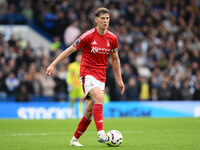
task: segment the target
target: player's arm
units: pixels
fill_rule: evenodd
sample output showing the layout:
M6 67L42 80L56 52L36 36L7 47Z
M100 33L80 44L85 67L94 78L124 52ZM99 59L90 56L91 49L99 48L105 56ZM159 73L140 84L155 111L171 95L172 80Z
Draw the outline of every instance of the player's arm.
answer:
M58 56L48 67L46 71L46 77L50 76L52 72L53 71L55 66L61 61L68 57L71 53L75 52L77 49L75 46L72 45L69 47Z
M120 87L121 93L122 95L124 93L124 89L125 89L123 81L121 75L120 62L119 57L117 52L112 53L110 54L112 62L112 65L117 78L117 82L119 87Z

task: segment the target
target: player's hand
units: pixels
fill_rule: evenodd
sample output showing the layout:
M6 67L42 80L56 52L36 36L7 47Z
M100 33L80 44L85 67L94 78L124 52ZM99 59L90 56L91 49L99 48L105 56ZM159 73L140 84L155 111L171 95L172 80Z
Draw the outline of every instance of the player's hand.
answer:
M50 76L53 70L54 70L54 66L50 65L47 69L45 75L46 77Z
M123 81L121 80L122 81L118 81L118 85L120 89L121 92L121 96L124 92L125 88Z

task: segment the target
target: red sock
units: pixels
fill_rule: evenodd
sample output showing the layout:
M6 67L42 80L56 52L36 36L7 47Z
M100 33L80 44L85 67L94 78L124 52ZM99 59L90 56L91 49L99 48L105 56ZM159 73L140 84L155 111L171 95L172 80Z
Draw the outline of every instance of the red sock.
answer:
M103 130L103 105L101 104L94 104L93 111L93 115L97 130L97 131L102 130Z
M78 140L83 133L84 133L91 122L91 120L86 119L84 116L83 117L79 123L77 128L74 134L74 135Z

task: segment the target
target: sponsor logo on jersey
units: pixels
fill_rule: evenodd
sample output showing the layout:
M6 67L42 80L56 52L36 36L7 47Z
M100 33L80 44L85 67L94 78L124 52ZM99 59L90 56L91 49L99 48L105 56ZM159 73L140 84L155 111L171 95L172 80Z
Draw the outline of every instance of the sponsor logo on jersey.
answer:
M98 53L98 52L102 54L109 54L110 53L110 49L97 47L93 46L92 48L91 46L91 53Z
M97 45L97 42L95 41L93 41L92 45Z
M98 47L92 47L91 52L92 53L97 53L99 51Z

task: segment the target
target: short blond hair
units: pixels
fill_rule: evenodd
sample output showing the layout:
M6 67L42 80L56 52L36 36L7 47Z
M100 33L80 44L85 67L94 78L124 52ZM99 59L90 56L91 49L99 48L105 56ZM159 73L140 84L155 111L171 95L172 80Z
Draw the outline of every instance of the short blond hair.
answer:
M95 17L98 17L102 14L107 14L108 13L110 17L111 13L108 9L104 7L101 7L99 8L95 11Z

